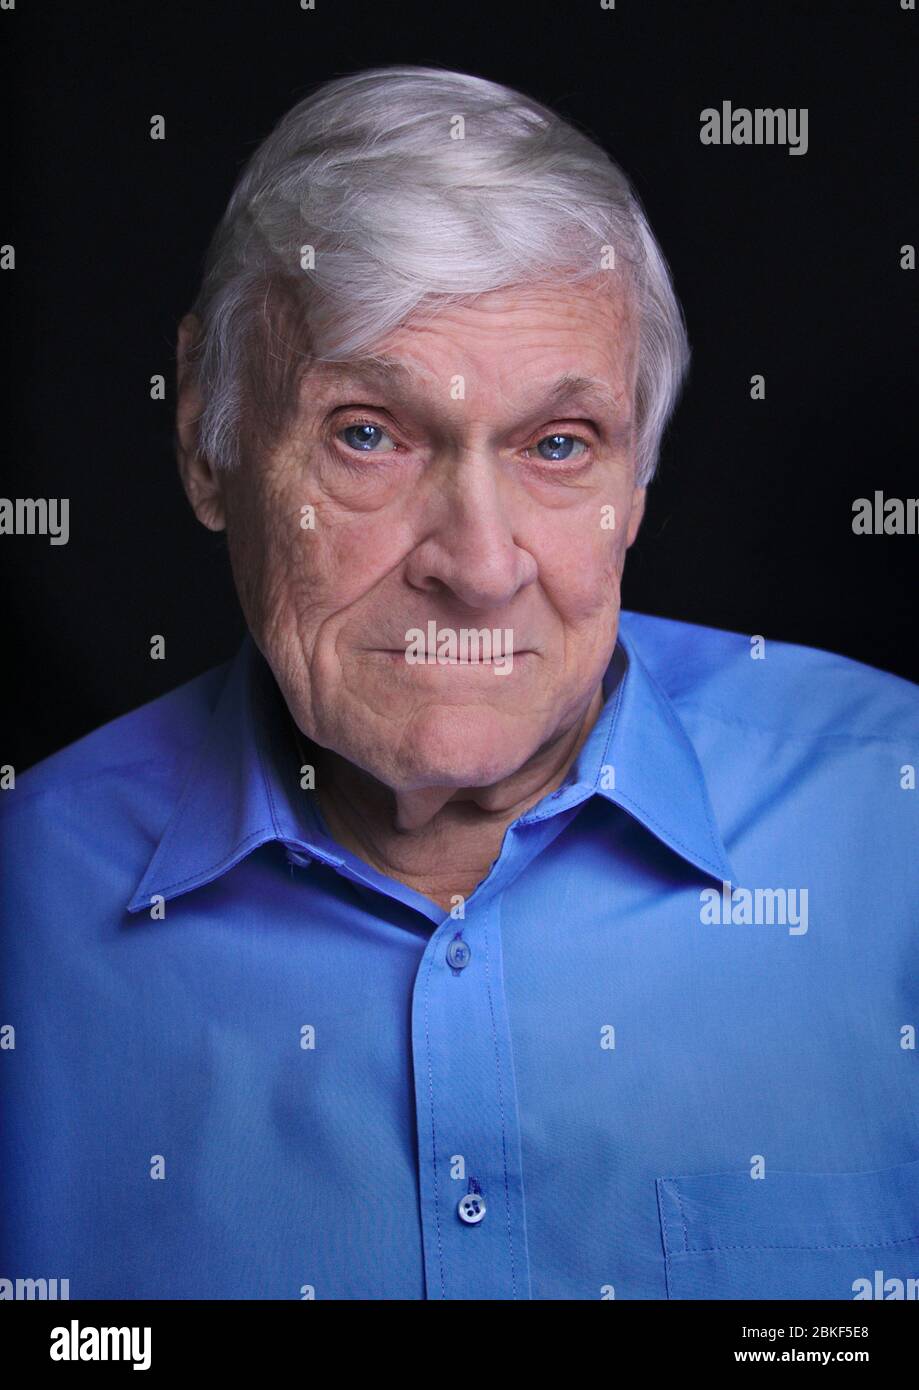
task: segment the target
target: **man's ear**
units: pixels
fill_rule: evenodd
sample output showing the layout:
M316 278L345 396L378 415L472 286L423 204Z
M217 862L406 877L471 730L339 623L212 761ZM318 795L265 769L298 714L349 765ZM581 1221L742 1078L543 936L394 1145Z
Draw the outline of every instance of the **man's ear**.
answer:
M177 396L176 431L178 467L185 492L198 520L209 529L216 531L225 529L226 521L221 477L199 450L199 424L203 403L188 360L189 351L197 341L201 330L199 321L194 314L186 314L179 325L177 341Z
M629 517L627 533L627 548L631 546L635 540L644 515L646 496L646 488L636 488L633 493L631 509Z

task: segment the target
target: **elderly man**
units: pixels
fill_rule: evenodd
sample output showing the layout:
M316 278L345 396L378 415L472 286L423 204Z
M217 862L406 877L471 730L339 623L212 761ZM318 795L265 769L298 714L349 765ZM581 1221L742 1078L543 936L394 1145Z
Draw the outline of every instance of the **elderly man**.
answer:
M287 114L245 169L212 244L199 297L179 328L177 445L183 484L199 521L225 536L249 635L235 659L50 757L6 793L4 1273L69 1281L70 1298L582 1299L910 1297L919 1284L919 1074L916 1067L919 699L908 682L821 651L620 611L620 579L688 359L685 331L664 260L626 178L594 142L533 100L472 75L412 67L372 70L329 82Z

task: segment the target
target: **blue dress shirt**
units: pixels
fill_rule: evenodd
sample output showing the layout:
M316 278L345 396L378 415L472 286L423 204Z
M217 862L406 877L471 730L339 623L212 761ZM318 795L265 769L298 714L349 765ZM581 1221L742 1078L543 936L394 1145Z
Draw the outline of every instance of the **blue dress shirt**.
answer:
M3 795L2 1196L4 1231L0 1278L69 1279L70 1298L429 1299L901 1298L919 1287L919 929L919 689L904 680L834 654L648 616L624 611L599 718L562 786L511 824L486 879L450 913L341 848L325 827L276 684L249 638L234 660L100 729L27 772Z

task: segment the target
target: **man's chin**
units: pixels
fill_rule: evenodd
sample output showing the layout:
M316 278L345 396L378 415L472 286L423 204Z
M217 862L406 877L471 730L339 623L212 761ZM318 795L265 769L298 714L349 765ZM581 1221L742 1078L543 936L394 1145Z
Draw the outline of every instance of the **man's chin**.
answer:
M424 720L413 722L400 750L404 787L477 787L490 786L514 774L535 751L539 740L527 741L521 738L519 711L517 717L517 727L510 731L507 720L498 720L480 710L454 710L425 715Z

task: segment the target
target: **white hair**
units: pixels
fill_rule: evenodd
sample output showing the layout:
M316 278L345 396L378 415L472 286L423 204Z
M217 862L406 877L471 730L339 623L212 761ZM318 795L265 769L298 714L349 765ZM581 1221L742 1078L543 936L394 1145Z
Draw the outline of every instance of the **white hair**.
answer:
M638 317L635 417L636 482L645 486L655 473L661 437L678 398L690 357L685 325L664 258L626 176L596 142L545 106L507 87L463 73L416 65L374 68L327 82L292 108L257 149L242 172L206 255L203 282L193 307L202 329L187 358L203 399L198 448L217 468L235 467L249 438L275 438L296 404L296 384L310 363L371 355L376 344L413 314L435 313L443 305L491 290L545 280L576 284L609 268L627 286ZM301 259L304 247L313 247L314 266Z

